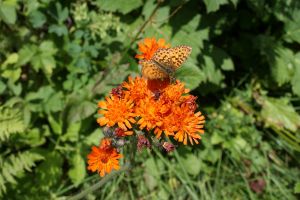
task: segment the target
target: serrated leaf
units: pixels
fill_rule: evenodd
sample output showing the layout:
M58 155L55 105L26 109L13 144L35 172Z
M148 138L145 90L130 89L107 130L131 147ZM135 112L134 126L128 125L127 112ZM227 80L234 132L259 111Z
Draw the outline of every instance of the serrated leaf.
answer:
M267 125L268 126L272 125L280 129L285 128L293 132L295 132L300 126L300 117L298 113L294 110L293 106L289 105L288 103L288 99L284 98L278 99L266 97L262 105L261 115L262 117L265 121Z
M295 71L291 82L292 86L293 93L299 96L300 96L300 52L295 55Z
M93 103L88 101L83 101L82 103L72 106L68 115L68 121L69 123L73 123L81 120L86 118L90 116L94 113L96 112L96 108L97 108L96 104Z
M68 175L73 183L76 185L80 184L84 178L86 174L85 160L82 158L80 154L74 154L71 159L71 163L72 167L71 168L68 172Z
M184 82L186 87L192 90L196 88L200 83L205 81L204 73L194 64L191 62L187 61L187 62L183 64L183 66L179 69L178 69L176 73L176 77L183 82Z
M280 86L290 81L294 72L294 56L293 52L289 49L288 48L284 48L278 47L275 51L276 56L274 62L269 64L273 65L271 69L272 71L272 75L275 80L278 84Z
M34 28L38 28L42 27L45 23L46 21L46 17L43 13L38 10L33 10L35 11L30 12L29 16L29 20L32 25Z
M207 13L214 12L218 10L219 10L220 6L224 4L226 4L229 2L226 0L204 0L205 6L206 4Z
M289 42L296 42L300 44L300 10L297 10L297 9L292 13L292 17L285 21L284 28L284 29L286 33L284 37L285 40Z
M213 60L212 57L205 55L204 54L203 59L204 59L203 70L202 70L207 81L213 83L217 85L220 85L222 80L224 79L224 77L219 69L217 69Z
M0 5L0 17L5 23L10 24L15 24L17 18L16 9L16 3L18 2L13 2L13 3L6 1L2 2L1 0Z
M126 14L139 7L144 3L140 0L127 0L125 4L123 0L115 0L114 3L109 2L111 1L103 0L97 0L97 3L102 10L109 11L113 12L118 11L123 14Z

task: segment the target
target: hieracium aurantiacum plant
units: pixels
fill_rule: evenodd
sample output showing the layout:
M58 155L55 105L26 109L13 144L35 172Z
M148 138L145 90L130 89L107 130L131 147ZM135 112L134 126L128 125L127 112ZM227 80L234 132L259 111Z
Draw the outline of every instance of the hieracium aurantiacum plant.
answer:
M185 88L184 84L174 77L175 70L182 66L182 65L191 53L191 48L188 46L171 47L162 39L147 38L138 44L140 53L136 55L142 68L142 77L130 77L119 86L113 89L104 101L98 103L100 117L97 120L98 124L104 128L104 133L105 137L101 140L99 146L93 146L92 151L88 156L88 170L99 173L101 177L111 172L111 171L120 169L119 159L125 157L121 154L122 148L127 145L136 146L138 151L144 148L155 148L162 149L167 152L173 151L176 146L172 143L194 144L198 144L202 134L204 134L203 126L205 122L205 118L198 109L196 102L197 97L189 94L189 89Z

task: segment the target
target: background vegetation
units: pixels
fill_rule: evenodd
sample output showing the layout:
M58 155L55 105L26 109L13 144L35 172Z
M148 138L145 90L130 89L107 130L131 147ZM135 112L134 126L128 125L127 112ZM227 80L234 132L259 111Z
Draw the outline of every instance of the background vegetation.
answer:
M164 38L173 46L184 44L194 48L191 57L177 73L177 78L185 82L187 87L193 89L192 93L198 96L199 108L207 117L206 132L200 145L189 147L181 145L176 152L168 155L155 151L144 151L136 154L136 162L131 170L116 177L85 197L89 199L287 199L299 199L300 185L299 157L300 145L300 5L299 0L171 0L167 1L143 0L76 0L72 1L56 0L0 0L0 196L5 199L64 199L90 187L99 181L99 176L88 173L86 169L86 157L92 145L97 144L103 135L95 120L98 101L130 74L133 76L139 74L139 67L134 57L137 51L137 42L146 37Z

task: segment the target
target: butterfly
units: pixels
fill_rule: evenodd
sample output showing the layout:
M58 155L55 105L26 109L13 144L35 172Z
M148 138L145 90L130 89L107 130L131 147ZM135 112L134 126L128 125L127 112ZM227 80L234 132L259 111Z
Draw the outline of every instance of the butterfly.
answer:
M140 63L142 67L142 76L148 79L161 79L168 78L173 79L174 77L175 72L186 60L190 54L192 50L192 48L191 47L182 45L183 46L179 46L171 48L161 48L156 51L153 56L150 60L141 60Z

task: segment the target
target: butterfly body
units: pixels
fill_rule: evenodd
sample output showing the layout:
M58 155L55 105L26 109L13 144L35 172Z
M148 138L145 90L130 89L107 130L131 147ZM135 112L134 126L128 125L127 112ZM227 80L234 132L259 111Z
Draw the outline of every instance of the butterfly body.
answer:
M158 49L150 60L143 60L139 62L142 66L142 76L148 79L161 79L170 77L172 79L174 76L175 72L185 61L190 54L192 49L188 46L176 46L178 47L168 48L162 48Z

